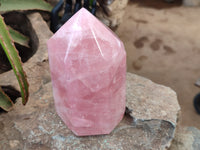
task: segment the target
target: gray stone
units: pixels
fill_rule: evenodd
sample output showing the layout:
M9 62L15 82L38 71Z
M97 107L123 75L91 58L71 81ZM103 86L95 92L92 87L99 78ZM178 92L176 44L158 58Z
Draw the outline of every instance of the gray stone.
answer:
M186 6L200 6L200 0L183 0L183 5Z
M183 127L185 128L181 128L177 129L175 136L175 139L173 141L171 146L169 150L200 150L200 130L194 127Z
M125 7L127 6L128 0L99 0L100 7L97 10L96 15L101 21L112 29L116 29L117 27L122 21L125 11Z
M127 107L130 111L130 115L135 118L136 122L138 119L147 120L156 119L160 120L164 120L168 121L175 126L177 121L177 116L180 109L180 107L177 100L177 96L175 92L171 89L162 85L156 84L149 80L145 78L129 73L128 72L127 77Z
M199 87L200 87L200 78L196 81L195 85Z
M147 79L133 74L127 73L127 105L126 114L118 126L108 135L80 137L75 136L65 125L61 120L56 113L54 106L50 76L48 65L48 60L46 42L52 34L48 29L46 24L38 13L33 13L28 16L38 36L40 45L36 53L28 62L24 64L24 68L27 73L28 79L30 86L30 95L29 100L26 106L22 106L20 97L13 110L7 113L0 114L0 149L13 150L19 149L30 150L47 150L51 149L56 150L69 150L73 149L82 150L86 149L97 150L107 150L111 149L126 150L132 149L137 150L155 150L159 149L163 150L169 147L174 136L176 125L177 115L180 109L177 100L175 92L168 88L154 83ZM0 82L9 85L13 85L18 88L17 82L13 80L14 74L10 71L0 75Z

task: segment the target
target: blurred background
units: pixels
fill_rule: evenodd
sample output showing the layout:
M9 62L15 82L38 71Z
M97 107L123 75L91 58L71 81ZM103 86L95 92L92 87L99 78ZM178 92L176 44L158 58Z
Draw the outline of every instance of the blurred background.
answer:
M130 0L125 8L125 13L123 17L123 20L115 31L120 38L124 43L127 53L127 71L146 77L159 84L162 84L170 87L177 92L178 99L181 106L180 124L184 126L194 126L200 129L200 115L197 114L193 106L193 100L195 96L200 90L200 88L194 85L196 81L200 78L200 21L199 17L200 11L200 0L186 1L174 0L174 2L168 2L161 0Z

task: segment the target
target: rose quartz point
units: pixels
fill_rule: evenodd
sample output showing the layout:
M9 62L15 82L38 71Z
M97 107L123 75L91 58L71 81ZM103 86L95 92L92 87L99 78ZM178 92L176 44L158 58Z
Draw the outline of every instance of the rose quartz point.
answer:
M82 8L69 20L51 37L47 43L48 47L49 61L53 86L53 92L56 110L58 114L64 122L76 135L80 136L104 134L108 134L113 130L123 117L125 109L125 101L126 63L126 53L123 44L117 36L109 29L91 14L86 9Z

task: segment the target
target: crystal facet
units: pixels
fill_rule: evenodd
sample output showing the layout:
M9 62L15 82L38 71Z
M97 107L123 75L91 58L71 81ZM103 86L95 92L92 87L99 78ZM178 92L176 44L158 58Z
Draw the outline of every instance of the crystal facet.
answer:
M49 61L53 86L53 91L56 110L58 114L68 127L78 136L105 134L109 134L122 119L125 109L125 95L126 61L126 53L123 44L115 34L91 14L86 9L82 8L51 37L47 43L48 47Z

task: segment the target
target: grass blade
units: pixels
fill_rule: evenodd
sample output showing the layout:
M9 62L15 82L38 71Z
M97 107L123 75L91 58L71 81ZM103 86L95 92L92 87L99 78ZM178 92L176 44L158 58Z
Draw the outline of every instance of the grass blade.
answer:
M0 108L1 108L6 111L10 111L13 107L13 103L9 97L4 93L1 87L0 88Z
M22 99L22 103L25 105L27 103L28 99L29 92L28 91L28 84L25 72L23 70L21 60L19 56L18 52L15 47L7 27L5 23L4 22L3 18L0 14L0 43L4 50L4 51L6 54L10 63L17 78L18 82L20 86Z
M0 11L3 12L17 10L35 10L35 9L39 10L50 11L52 10L52 6L48 3L43 0L0 0Z
M19 32L10 27L7 28L9 28L9 32L14 42L26 47L29 47L28 42L29 44L29 38L25 36Z

